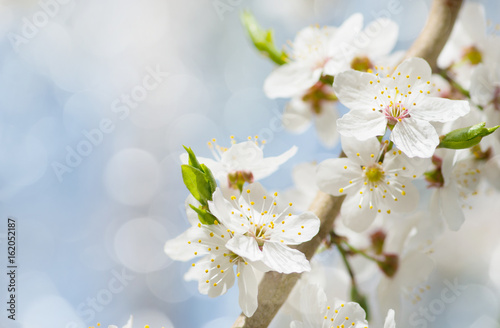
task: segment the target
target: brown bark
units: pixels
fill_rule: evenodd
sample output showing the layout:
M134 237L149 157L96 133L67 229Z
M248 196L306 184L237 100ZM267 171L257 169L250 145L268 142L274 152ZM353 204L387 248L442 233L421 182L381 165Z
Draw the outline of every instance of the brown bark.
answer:
M427 60L427 61L435 72L436 71L437 65L437 59L450 35L462 4L463 0L434 0L432 4L426 24L419 36L407 52L405 57L421 57Z

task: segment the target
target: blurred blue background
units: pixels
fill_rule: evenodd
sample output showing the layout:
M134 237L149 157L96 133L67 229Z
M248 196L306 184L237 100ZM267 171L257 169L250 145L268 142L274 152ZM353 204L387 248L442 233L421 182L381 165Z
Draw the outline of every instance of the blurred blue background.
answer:
M323 159L338 154L338 149L327 150L318 143L313 128L300 136L283 131L279 117L285 101L267 99L262 90L263 81L273 68L273 64L256 53L249 43L239 22L239 13L246 8L251 10L264 27L274 27L278 46L293 39L297 31L310 24L338 25L354 12L363 12L367 23L379 16L392 1L302 0L206 0L202 1L138 0L39 1L25 0L3 0L0 5L0 237L3 245L0 254L2 266L6 264L5 236L8 215L16 218L18 226L18 310L16 324L6 319L5 309L0 309L0 327L46 328L75 328L113 324L122 326L133 313L136 327L229 327L239 313L236 288L216 300L198 294L196 283L185 283L182 278L191 263L172 262L162 251L165 241L178 235L188 227L183 208L187 191L182 184L179 162L183 144L192 147L199 156L211 156L205 142L216 137L221 145L229 145L229 135L241 141L256 134L267 140L266 155L277 155L296 144L299 148L298 154L277 173L262 182L274 191L292 187L291 170L294 164ZM390 17L401 25L397 49L407 49L424 25L430 1L400 0L401 12ZM500 20L500 4L492 0L486 2L492 29ZM0 299L7 295L5 274L1 274Z

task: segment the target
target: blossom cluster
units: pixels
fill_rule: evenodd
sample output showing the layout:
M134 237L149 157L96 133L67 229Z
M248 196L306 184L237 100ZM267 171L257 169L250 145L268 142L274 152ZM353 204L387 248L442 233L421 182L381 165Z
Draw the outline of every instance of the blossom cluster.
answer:
M195 173L196 181L183 178L192 195L186 200L186 212L191 225L183 234L165 244L165 251L173 259L187 262L197 257L184 279L198 281L199 291L211 297L222 296L238 279L240 307L246 316L252 316L258 308L258 283L262 272L303 273L288 301L292 318L290 328L335 327L369 327L365 311L371 307L356 278L361 276L378 282L375 308L386 316L384 328L394 328L406 298L417 304L430 287L426 281L434 269L433 248L445 230L458 231L463 224L471 205L470 198L487 190L500 191L500 136L495 131L500 123L500 37L486 35L484 8L476 3L467 3L438 61L439 69L433 71L426 59L415 57L405 59L403 52L393 52L398 36L398 24L386 18L377 19L363 28L363 15L354 14L338 27L306 27L298 33L289 51L278 55L267 37L259 42L258 27L247 28L257 49L268 54L279 65L264 82L264 92L271 98L290 98L282 117L283 125L292 132L301 133L314 121L319 139L325 147L332 148L340 141L342 153L318 163L301 163L294 170L295 187L282 193L269 193L256 181L269 176L299 151L295 146L277 157L264 157L262 141L257 137L238 143L232 138L230 147L220 147L215 140L208 143L215 159L196 158L190 153L180 158ZM315 238L320 228L320 218L306 209L318 192L343 198L339 219L328 229L320 251L336 250L349 273L351 292L338 298L352 298L350 303L327 297L317 278L322 269L312 265L302 252L294 247ZM353 268L352 262L360 258L362 263ZM338 110L343 108L348 110L343 116ZM214 178L219 182L217 187L212 186Z
M320 223L315 214L306 211L299 215L293 214L291 210L293 204L289 203L284 206L277 200L278 192L271 195L255 180L269 175L296 152L296 147L277 157L264 158L258 141L236 142L229 148L218 146L214 140L208 144L214 151L215 161L201 158L209 167L220 183L208 204L209 211L215 218L213 224L201 224L195 212L188 208L197 201L191 197L187 199L187 210L192 226L185 233L166 243L165 251L172 259L186 261L197 257L201 257L185 275L186 280L197 280L199 284L199 291L211 297L220 296L233 286L236 274L240 293L239 303L244 315L251 316L257 308L258 272L276 271L282 273L304 272L310 270L309 262L303 253L288 246L300 244L309 240L317 234ZM250 183L243 189L241 188L245 182Z

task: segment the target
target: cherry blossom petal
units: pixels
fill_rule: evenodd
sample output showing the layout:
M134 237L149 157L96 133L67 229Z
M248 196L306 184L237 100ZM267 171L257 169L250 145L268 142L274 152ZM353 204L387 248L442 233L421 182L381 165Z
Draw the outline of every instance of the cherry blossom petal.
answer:
M487 30L486 21L486 17L484 5L479 3L471 2L467 2L464 7L461 11L460 19L460 23L463 27L463 30L466 31L471 40L478 41L485 38Z
M365 328L367 325L366 319L366 314L362 307L358 303L352 302L346 302L348 303L340 302L344 305L336 306L336 310L338 311L334 320L331 324L332 326L336 327L340 326L358 328Z
M239 295L239 304L242 311L247 317L251 317L257 309L258 305L257 297L258 291L258 282L254 271L251 266L239 260L237 267L237 271L239 275L238 279Z
M328 43L328 40L335 36L337 31L337 27L329 27L319 28L315 26L309 26L305 28L298 32L293 42L293 51L295 56L299 59L308 57L311 52L311 48L320 45L324 45Z
M229 262L227 258L222 256L218 256L210 265L209 268L209 272L205 281L202 279L199 280L199 289L201 294L206 293L210 297L216 297L224 294L234 285L235 277L233 268L233 264Z
M440 204L441 212L450 230L454 231L458 231L464 222L465 218L460 201L459 194L455 183L447 185L439 190Z
M429 122L411 117L404 119L396 124L391 134L391 139L397 147L410 157L420 157L427 158L432 156L439 142L439 137L434 127Z
M411 85L415 87L426 82L431 80L432 75L432 71L430 65L424 59L416 57L411 58L407 59L396 68L393 74L394 77L399 77L399 79L404 79L404 83Z
M336 145L338 141L339 137L337 130L336 122L338 118L337 109L333 103L323 104L320 114L318 114L314 121L317 133L320 140L326 147L330 148Z
M338 196L349 192L349 189L345 187L351 184L348 182L362 175L362 171L359 165L347 158L338 158L336 159L329 159L324 161L318 165L316 181L319 189L331 195Z
M264 83L264 91L269 98L289 98L300 94L314 85L319 79L323 69L314 69L311 64L298 61L285 64L275 69L266 79Z
M353 39L361 30L363 26L363 15L359 13L355 13L342 23L342 25L336 30L335 37L330 39L330 43L329 46L332 52L334 53L338 52L338 49L342 47L338 46L344 43L351 43Z
M251 261L258 261L263 258L263 254L260 250L256 240L252 237L236 234L226 243L226 247L234 253Z
M245 170L251 170L251 163L259 163L264 158L262 149L253 141L249 141L233 144L228 150L223 153L221 157L221 161L226 168L230 167L232 171Z
M386 172L393 171L397 171L398 176L408 178L417 178L421 176L428 168L431 162L429 158L419 158L421 157L411 158L411 159L403 153L397 150L398 149L394 149L387 153L384 159L384 168Z
M365 112L357 111L352 111L346 114L337 121L338 132L342 135L349 137L353 137L359 140L366 140L372 137L384 135L386 130L387 120L383 114L377 111L374 112L370 110Z
M322 288L315 284L304 284L300 290L300 309L305 327L322 327L324 322L324 316L327 310L327 297L325 293Z
M500 155L496 155L498 156L493 157L487 161L487 162L483 168L483 171L488 182L498 190L500 190Z
M387 314L384 324L384 328L396 328L395 319L395 311L392 309L390 309Z
M487 66L483 64L479 64L474 70L471 77L471 83L470 92L471 100L478 105L485 106L490 103L494 96L495 87L494 82L491 78L491 73Z
M243 191L239 198L238 203L243 205L243 208L253 208L255 209L270 208L272 203L273 203L272 199L267 197L268 192L259 182L255 182L246 186ZM253 205L249 204L253 202Z
M341 215L346 226L354 231L359 232L366 230L372 223L378 213L376 207L370 208L369 197L357 193L347 197L344 201L341 208Z
M275 223L274 231L270 240L276 242L281 242L287 245L298 245L313 238L319 232L320 221L316 215L311 212L304 212L303 214L288 216L281 220Z
M376 58L387 55L392 51L397 41L399 32L399 28L398 24L391 20L384 18L380 18L371 22L364 28L362 33L368 41L366 46L361 49L362 52L371 58Z
M369 164L377 161L380 150L380 143L377 138L373 137L363 141L359 140L355 138L350 138L342 136L341 138L342 148L347 157L352 161L363 166L365 166Z
M405 182L404 180L399 182L403 184L405 188L398 187L398 189L392 188L387 188L392 195L386 195L385 202L384 201L386 208L392 212L405 213L415 210L419 202L419 193L416 187L409 181Z
M261 179L275 172L279 167L281 165L287 161L297 153L298 148L295 145L288 150L284 153L278 156L272 157L268 157L259 162L259 164L253 167L252 171L255 180Z
M189 244L188 242L204 237L200 228L196 227L192 227L187 230L183 233L175 238L167 241L164 247L164 250L167 255L174 260L181 261L187 261L193 258L198 255L202 255L206 254L204 246L197 243L193 243ZM195 252L200 253L195 256Z
M334 80L333 89L340 102L345 106L351 110L366 111L371 110L377 104L374 100L374 95L379 93L379 87L376 82L378 78L374 74L361 72L353 70L348 70L337 75Z
M279 243L271 242L266 242L263 247L263 263L273 270L278 272L287 274L295 272L299 272L310 271L310 265L304 254L296 249L292 249Z
M282 117L282 122L284 127L288 130L295 133L301 133L305 131L311 125L313 113L312 112L309 105L300 99L295 98L290 102L286 105Z
M216 218L228 228L232 231L239 233L243 233L247 231L246 225L249 223L245 220L242 220L236 212L234 207L229 201L225 199L220 189L221 188L217 188L213 195L213 201L209 201L208 203L210 211ZM244 226L241 225L243 222ZM234 212L236 214L231 214Z
M467 100L455 100L433 97L422 97L417 106L411 111L411 115L413 118L427 121L444 122L452 121L470 112L470 106Z

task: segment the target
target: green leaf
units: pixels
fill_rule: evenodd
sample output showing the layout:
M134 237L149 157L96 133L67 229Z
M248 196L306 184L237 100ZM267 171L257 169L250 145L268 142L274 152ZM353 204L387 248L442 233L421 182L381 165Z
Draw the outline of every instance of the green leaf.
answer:
M207 206L207 201L212 199L212 195L211 188L210 184L207 179L204 172L192 166L188 165L181 165L183 181L187 188L193 196L196 199L203 205Z
M207 180L208 181L211 193L209 200L212 200L212 195L215 191L217 187L216 181L211 171L205 164L201 164L201 170L205 173L205 177Z
M202 170L202 169L199 162L198 161L194 153L191 148L189 148L185 146L183 146L187 153L188 153L189 157L189 165L190 165L197 169Z
M198 208L194 206L191 204L188 205L198 214L198 217L201 223L207 225L211 225L215 223L216 217L200 206L200 208Z
M489 128L485 128L486 122L481 123L464 128L454 130L450 132L444 136L441 136L441 141L438 146L439 148L458 149L464 149L472 147L480 143L483 137L488 136L500 127L500 126L497 126Z
M284 51L279 51L276 47L274 43L273 32L271 29L265 30L260 26L253 15L248 11L244 11L241 16L241 20L243 25L250 37L255 47L263 54L267 56L278 65L282 65L287 62L288 56Z

